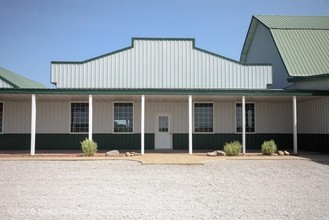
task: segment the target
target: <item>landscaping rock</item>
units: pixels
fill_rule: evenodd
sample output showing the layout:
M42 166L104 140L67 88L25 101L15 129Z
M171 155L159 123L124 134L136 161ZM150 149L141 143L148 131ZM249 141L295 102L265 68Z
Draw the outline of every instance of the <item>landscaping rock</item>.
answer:
M291 154L287 151L284 151L284 155L289 155Z
M278 153L280 156L284 156L284 152L282 151L278 151Z
M218 150L216 151L217 155L218 156L226 156L226 153L223 151Z
M130 157L131 156L137 156L137 153L135 152L126 152L126 156Z
M214 152L209 152L208 151L207 156L217 156L217 151L212 151Z
M119 151L117 150L112 150L107 152L106 151L105 156L114 157L119 155Z

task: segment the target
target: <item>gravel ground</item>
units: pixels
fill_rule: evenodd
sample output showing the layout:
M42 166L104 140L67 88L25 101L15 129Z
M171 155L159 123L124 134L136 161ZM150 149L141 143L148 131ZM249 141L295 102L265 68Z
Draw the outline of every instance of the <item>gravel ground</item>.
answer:
M203 165L142 165L138 162L126 161L0 161L0 210L1 219L266 219L329 219L329 164L302 160L222 160L207 163Z

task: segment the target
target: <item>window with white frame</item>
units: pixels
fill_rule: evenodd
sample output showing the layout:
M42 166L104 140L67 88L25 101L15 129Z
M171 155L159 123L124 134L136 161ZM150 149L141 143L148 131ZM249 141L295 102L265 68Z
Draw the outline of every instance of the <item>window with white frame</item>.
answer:
M114 103L114 132L133 132L133 103L128 103L130 102L125 103L117 102L119 103Z
M255 107L254 103L246 103L245 106L246 125L246 132L255 132ZM236 103L236 132L242 132L242 104L240 103Z
M80 102L78 103L71 103L71 123L70 128L72 133L87 132L88 132L89 128L89 104L87 103Z
M194 103L194 132L213 132L213 103Z
M3 111L4 111L3 107L3 103L1 101L0 104L0 133L4 132L3 131Z

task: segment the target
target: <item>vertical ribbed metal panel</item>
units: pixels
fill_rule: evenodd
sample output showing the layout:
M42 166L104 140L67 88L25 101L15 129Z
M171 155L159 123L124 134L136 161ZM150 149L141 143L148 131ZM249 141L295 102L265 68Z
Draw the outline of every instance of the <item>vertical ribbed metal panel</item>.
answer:
M145 116L146 114L145 123L145 132L148 133L154 133L157 129L156 130L157 122L157 118L156 118L158 113L169 113L170 115L170 122L171 132L174 133L188 133L188 102L152 102L146 100L145 107Z
M70 131L70 102L53 102L55 101L39 102L37 100L37 119L36 132L39 133L69 133Z
M227 101L223 102L219 101L214 103L214 132L217 133L235 133L235 102L229 102Z
M52 63L52 82L57 83L57 88L136 88L185 89L266 89L267 85L272 83L272 67L268 65L258 66L246 66L228 59L194 48L192 40L156 40L134 39L132 48L124 50L86 62L78 63Z
M4 133L30 133L31 129L31 102L5 102L4 115Z
M268 101L270 102L256 102L255 105L256 110L255 114L256 124L256 133L292 133L292 103L288 102L274 102Z
M113 129L113 102L104 101L106 102L95 101L93 104L93 127L94 133L112 133Z
M318 98L320 99L316 99L308 101L304 101L298 102L298 132L300 133L317 134L329 134L329 113L328 115L329 109L329 98Z
M295 88L297 89L301 89L318 90L329 90L329 79L322 79L318 80L312 80L308 81L296 82Z
M243 54L241 58L244 63L271 63L275 67L273 70L273 83L268 88L275 89L281 89L289 86L292 84L287 82L287 76L289 75L284 64L283 65L282 59L273 40L271 33L264 25L258 24L256 29L247 54ZM265 75L260 74L260 75L265 77ZM257 69L261 70L262 68ZM261 82L260 80L257 82ZM271 80L272 82L272 75Z

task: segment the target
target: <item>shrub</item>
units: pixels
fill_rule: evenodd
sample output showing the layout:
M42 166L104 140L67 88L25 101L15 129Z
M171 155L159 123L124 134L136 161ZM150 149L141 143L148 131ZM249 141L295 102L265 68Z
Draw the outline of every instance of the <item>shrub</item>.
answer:
M86 138L84 141L80 142L81 144L82 151L83 151L85 156L94 156L97 151L97 143L92 140L90 140Z
M242 144L238 141L232 141L234 142L226 143L224 147L224 152L225 152L227 156L236 156L240 154L241 152Z
M270 155L274 154L277 150L277 146L274 141L275 140L272 140L268 141L264 141L261 147L262 147L262 154L265 155Z

